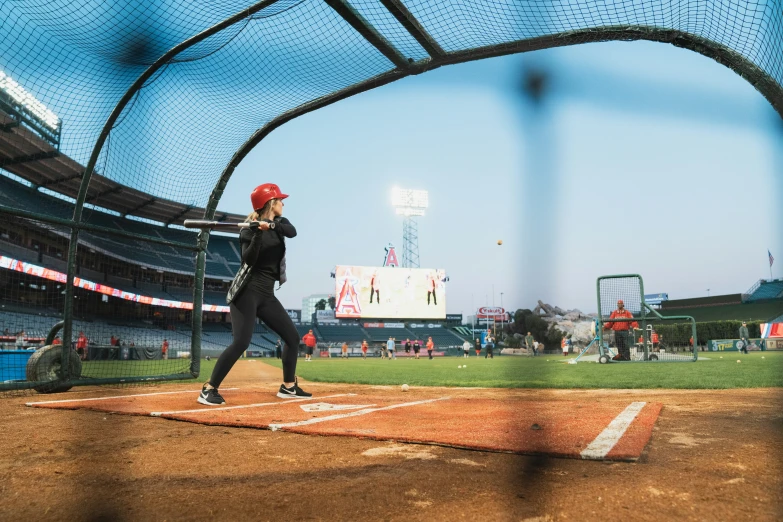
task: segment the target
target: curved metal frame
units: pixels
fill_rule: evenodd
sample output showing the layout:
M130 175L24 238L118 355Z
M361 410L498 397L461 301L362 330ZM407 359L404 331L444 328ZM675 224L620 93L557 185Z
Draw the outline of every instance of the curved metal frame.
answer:
M716 42L676 30L659 29L643 26L621 26L575 31L463 51L445 53L398 0L382 0L383 4L426 49L431 52L431 57L414 63L400 61L396 50L371 26L352 10L346 11L346 4L339 0L328 0L328 4L383 54L392 57L396 68L347 88L308 102L277 117L256 131L236 152L218 179L205 208L204 219L213 219L224 189L235 169L253 148L275 129L297 117L355 95L415 74L419 74L446 65L462 63L482 59L576 44L614 40L627 41L644 40L661 42L692 50L728 67L751 83L771 104L783 118L783 87L761 69L736 52ZM109 132L128 104L142 87L144 83L179 53L230 26L274 4L279 0L264 0L173 47L149 66L128 89L107 120L97 140L82 178L74 209L73 223L79 225L90 179ZM200 364L198 348L200 344L205 252L209 237L209 231L201 231L198 236L197 245L198 251L194 284L193 331L191 372L193 376L198 376ZM75 276L75 260L80 226L73 226L70 239L65 299L63 343L64 353L71 348L73 284Z

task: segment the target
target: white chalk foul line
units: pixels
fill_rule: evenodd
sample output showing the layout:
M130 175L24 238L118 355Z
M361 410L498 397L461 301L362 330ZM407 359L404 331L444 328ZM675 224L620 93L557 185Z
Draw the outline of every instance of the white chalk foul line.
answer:
M338 414L322 417L313 418L301 421L279 424L270 424L269 428L274 431L284 428L302 426L346 418L364 415L375 412L430 403L438 401L451 399L449 397L443 397L439 398L412 402L396 404L389 406L377 408L369 408L342 414Z
M620 413L581 453L582 459L600 460L606 457L606 456L622 437L629 426L646 404L646 402L633 402Z
M352 396L357 395L352 393L345 394L338 394L320 397L314 397L298 399L283 399L273 402L257 403L245 405L218 407L205 407L197 409L173 411L155 412L151 412L150 415L156 417L164 415L200 413L227 410L242 409L260 407L279 405L284 405L290 403L295 403L319 399Z
M47 401L34 402L26 403L26 406L31 406L48 404L65 403L75 402L96 401L126 398L176 394L191 393L198 393L200 390L181 390L179 391L161 392L138 394L115 396L101 397L78 399L70 399ZM240 388L226 388L222 391L237 390Z

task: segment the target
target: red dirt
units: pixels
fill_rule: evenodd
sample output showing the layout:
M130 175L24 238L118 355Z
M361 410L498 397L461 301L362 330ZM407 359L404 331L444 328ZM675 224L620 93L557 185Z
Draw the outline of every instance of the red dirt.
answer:
M140 388L81 390L62 395L0 401L0 441L4 448L0 461L0 520L276 520L280 519L347 520L680 520L783 520L781 485L783 436L780 389L708 391L639 390L461 390L434 388L405 394L405 399L413 395L469 397L476 409L493 406L492 421L500 424L505 402L523 401L526 406L546 403L556 411L580 403L585 410L618 411L633 400L664 404L648 444L637 463L609 463L483 452L422 445L393 443L350 437L324 437L254 429L211 426L84 410L68 411L24 407L24 402L112 394L141 394ZM278 385L279 371L260 363L241 362L224 385L271 391ZM318 395L324 391L399 396L392 388L307 384ZM615 451L636 437L634 422ZM422 410L416 425L427 427L427 416L434 412ZM155 387L153 391L181 390L181 385ZM428 418L433 433L442 419ZM647 406L638 418L654 412ZM466 441L478 433L465 432ZM393 426L405 434L405 426Z
M629 403L605 402L586 405L584 401L541 401L534 398L510 397L504 399L470 398L475 392L463 390L449 390L446 396L441 389L414 388L409 392L365 388L359 393L340 393L340 386L320 389L315 400L283 401L271 396L268 389L238 389L224 391L227 407L213 408L193 403L198 387L189 393L139 396L140 390L128 397L93 401L83 400L32 403L38 407L64 409L89 409L104 412L149 415L153 412L165 418L205 424L237 427L274 428L302 434L354 436L379 440L425 443L472 449L576 458ZM646 406L618 444L607 457L608 460L637 460L649 439L661 405L653 403ZM354 408L334 411L304 411L308 404L325 404ZM298 426L279 425L306 421L316 423ZM109 390L95 396L117 395Z

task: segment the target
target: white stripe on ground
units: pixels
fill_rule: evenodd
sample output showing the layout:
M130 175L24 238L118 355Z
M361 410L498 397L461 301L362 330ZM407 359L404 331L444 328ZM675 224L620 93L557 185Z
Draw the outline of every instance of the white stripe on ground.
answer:
M279 405L284 405L290 403L295 403L312 400L330 398L350 396L357 395L352 393L345 394L338 394L326 396L297 399L283 399L273 402L257 403L245 405L218 407L211 407L207 406L197 409L157 412L151 412L149 416L157 416L179 414L201 413L218 411L250 408L259 407Z
M633 402L620 413L581 453L582 459L600 460L604 458L620 440L629 426L646 404L646 402Z
M186 390L138 394L134 394L117 396L100 397L79 399L71 399L47 401L25 403L28 406L75 402L95 401L136 397L141 397L163 395L189 393L199 393L200 389L196 389L192 390ZM240 388L226 388L220 391L238 390Z
M389 410L403 407L412 406L430 403L438 401L451 399L449 397L443 397L439 398L398 404L377 408L369 408L348 413L331 415L323 417L313 418L301 421L281 424L270 424L269 428L274 431L284 428L302 426L324 422L363 415L379 411Z

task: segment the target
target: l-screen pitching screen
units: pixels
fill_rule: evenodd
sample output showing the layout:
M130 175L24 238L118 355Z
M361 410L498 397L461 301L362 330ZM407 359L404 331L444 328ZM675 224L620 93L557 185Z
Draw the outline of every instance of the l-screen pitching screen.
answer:
M335 273L336 283L335 296L336 294L335 315L339 318L395 318L418 319L446 319L446 304L445 271L441 269L420 269L389 267L338 266Z

